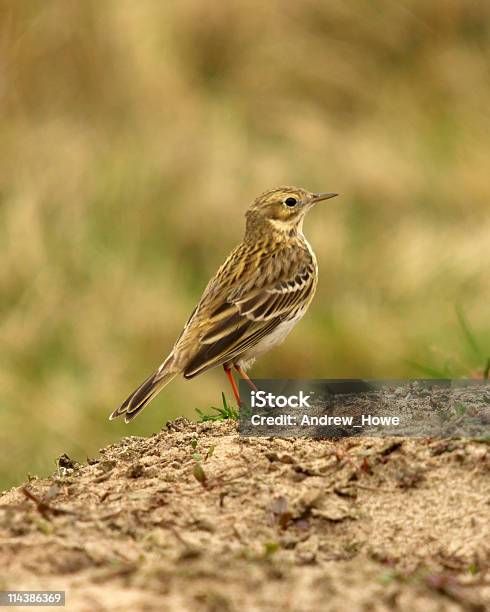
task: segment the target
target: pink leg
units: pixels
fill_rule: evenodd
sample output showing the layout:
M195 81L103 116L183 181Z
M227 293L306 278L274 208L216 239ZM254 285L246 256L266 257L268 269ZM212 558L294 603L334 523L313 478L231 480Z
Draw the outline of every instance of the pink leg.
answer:
M224 365L223 366L224 370L232 387L235 398L238 404L239 407L241 403L240 399L239 392L236 382L233 377L233 375L231 371L231 368Z
M247 383L254 391L258 391L258 389L251 379L249 377L241 366L235 364L235 368L239 374Z

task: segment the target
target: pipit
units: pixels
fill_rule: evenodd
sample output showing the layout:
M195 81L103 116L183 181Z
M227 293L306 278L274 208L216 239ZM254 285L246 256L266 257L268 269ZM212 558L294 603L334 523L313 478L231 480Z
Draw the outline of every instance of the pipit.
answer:
M303 234L303 221L306 213L317 203L335 197L336 193L311 193L298 187L280 187L261 194L251 205L246 214L246 227L244 239L232 252L207 285L200 300L184 327L167 359L111 414L110 419L123 415L126 422L132 420L160 390L180 373L188 380L216 366L222 365L231 384L235 398L240 406L238 388L232 373L232 366L253 387L253 383L245 372L256 358L284 340L286 336L304 315L314 296L318 278L318 266L314 252Z

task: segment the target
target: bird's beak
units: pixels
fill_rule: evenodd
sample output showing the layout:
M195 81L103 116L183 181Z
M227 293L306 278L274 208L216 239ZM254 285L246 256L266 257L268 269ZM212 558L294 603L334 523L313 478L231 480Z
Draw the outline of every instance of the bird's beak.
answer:
M340 194L334 193L314 193L311 202L315 203L329 199L337 196Z

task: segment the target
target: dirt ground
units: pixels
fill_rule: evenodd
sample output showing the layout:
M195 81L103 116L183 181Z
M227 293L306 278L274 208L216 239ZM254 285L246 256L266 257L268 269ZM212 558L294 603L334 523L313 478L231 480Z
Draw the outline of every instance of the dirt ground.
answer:
M195 424L180 418L150 438L131 437L100 451L100 457L80 466L62 455L57 472L49 479L35 479L0 496L0 589L64 589L69 611L155 610L232 611L403 610L431 612L450 610L490 610L490 448L488 443L457 440L392 438L346 438L339 440L240 438L234 421Z

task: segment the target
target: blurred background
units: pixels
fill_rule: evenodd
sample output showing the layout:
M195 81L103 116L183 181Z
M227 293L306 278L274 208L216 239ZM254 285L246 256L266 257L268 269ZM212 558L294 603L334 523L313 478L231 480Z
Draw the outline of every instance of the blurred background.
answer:
M106 416L165 358L208 279L243 234L245 207L261 191L286 183L342 195L310 213L304 229L319 258L319 292L306 317L284 344L259 361L251 374L256 377L344 377L483 376L490 345L490 178L490 3L477 0L370 0L236 1L223 3L110 0L0 2L0 490L32 474L49 474L62 451L80 461L125 434L149 435L171 418L220 405L222 389L230 396L221 369L189 381L175 380L129 427Z

